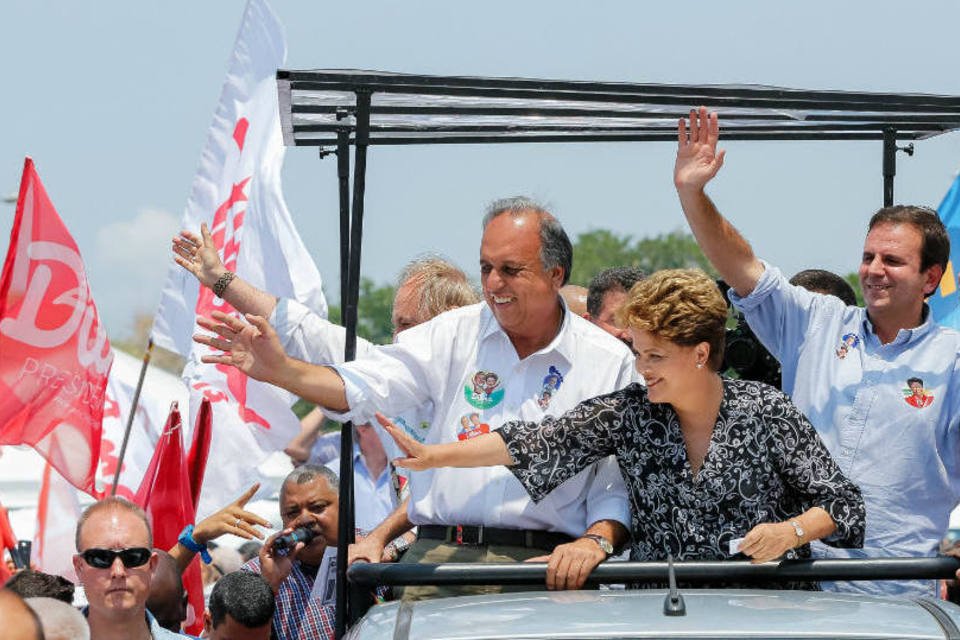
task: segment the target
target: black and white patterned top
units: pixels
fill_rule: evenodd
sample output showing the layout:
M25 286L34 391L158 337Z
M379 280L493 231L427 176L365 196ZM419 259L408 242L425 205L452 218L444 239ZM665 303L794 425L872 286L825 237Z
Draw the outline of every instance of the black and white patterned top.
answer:
M835 546L860 547L864 538L865 514L860 490L843 475L808 421L782 392L759 382L723 379L724 395L706 456L697 476L691 472L677 415L668 403L650 403L644 386L633 384L616 392L585 401L558 418L548 416L540 423L514 421L505 424L498 430L516 464L510 468L536 502L597 459L615 455L630 495L633 537L629 558L635 561L665 560L669 553L677 560L729 560L729 543L761 523L786 521L817 505L834 519L838 530L824 542ZM796 557L809 557L809 544L796 549Z

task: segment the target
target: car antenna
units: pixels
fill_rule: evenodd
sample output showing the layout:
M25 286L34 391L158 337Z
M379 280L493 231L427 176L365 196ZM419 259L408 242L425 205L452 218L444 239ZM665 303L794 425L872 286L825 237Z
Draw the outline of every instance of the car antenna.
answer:
M665 598L664 602L663 611L665 616L686 616L685 602L677 587L677 583L672 554L668 554L668 571L669 591Z

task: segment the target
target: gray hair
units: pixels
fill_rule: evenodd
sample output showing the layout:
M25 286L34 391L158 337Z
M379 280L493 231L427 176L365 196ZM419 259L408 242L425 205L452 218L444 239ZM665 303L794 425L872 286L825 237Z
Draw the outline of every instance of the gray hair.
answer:
M89 640L90 634L88 623L81 612L69 604L57 599L46 597L31 597L24 600L40 621L45 640Z
M525 213L533 213L537 215L540 224L539 231L541 245L540 254L541 263L546 271L560 266L563 271L563 279L561 285L567 284L572 270L573 256L572 244L562 226L555 216L542 205L530 198L523 196L515 196L496 200L489 205L482 223L483 230L495 218L506 213L515 217Z
M406 265L397 278L397 288L409 283L414 283L418 293L418 317L424 321L430 319L446 311L480 302L480 297L462 270L447 260L437 255L426 255L415 259Z
M279 496L281 503L284 497L287 484L296 484L300 485L308 483L320 477L325 478L332 490L339 491L339 478L335 472L325 466L312 464L305 464L293 469L285 478L280 488Z

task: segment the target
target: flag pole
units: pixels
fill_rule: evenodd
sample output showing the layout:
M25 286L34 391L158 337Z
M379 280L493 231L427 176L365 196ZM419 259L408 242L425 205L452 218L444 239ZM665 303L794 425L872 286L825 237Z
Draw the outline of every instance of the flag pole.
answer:
M144 355L137 385L133 396L121 446L118 457L117 465L111 489L111 496L115 496L131 430L146 373L151 357L154 344L151 336L148 341Z

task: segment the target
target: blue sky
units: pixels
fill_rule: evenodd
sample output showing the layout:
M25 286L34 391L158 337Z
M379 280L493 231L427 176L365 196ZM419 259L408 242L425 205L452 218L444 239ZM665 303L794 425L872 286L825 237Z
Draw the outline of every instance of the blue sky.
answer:
M768 84L800 88L960 94L954 42L960 7L957 2L695 2L683 4L621 1L573 2L304 2L273 0L272 5L287 29L288 68L366 68L404 72L646 82ZM77 241L88 268L92 289L111 336L126 334L135 311L153 312L169 258L168 237L176 230L220 89L243 7L243 1L89 2L37 0L0 3L0 195L16 193L24 154L32 155L51 197ZM671 181L673 144L624 144L373 148L369 157L363 272L378 282L388 281L409 257L428 251L442 252L476 275L480 218L486 202L505 195L529 194L552 205L572 236L598 226L642 237L684 226ZM881 204L880 143L733 143L711 192L720 207L753 243L758 253L790 273L813 265L847 273L856 267L867 217ZM283 183L290 210L325 279L328 295L336 301L338 254L335 159L318 160L314 149L288 149ZM919 143L914 158L898 157L897 201L937 205L960 168L960 135L955 133ZM0 203L0 234L7 239L14 206Z

